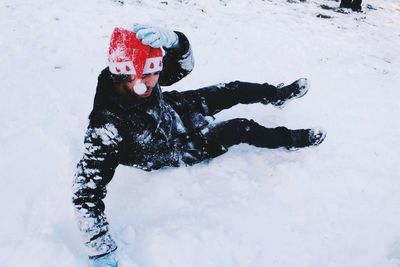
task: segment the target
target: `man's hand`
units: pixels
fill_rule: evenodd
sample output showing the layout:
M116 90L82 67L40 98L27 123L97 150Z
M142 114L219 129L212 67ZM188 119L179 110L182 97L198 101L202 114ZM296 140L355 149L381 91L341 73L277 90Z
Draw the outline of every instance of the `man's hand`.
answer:
M119 267L117 258L116 253L114 250L113 252L92 260L90 260L90 267Z
M141 40L144 45L148 45L154 48L158 48L162 47L169 48L173 48L177 46L179 40L177 35L174 31L167 29L146 24L134 24L133 28L133 32L135 32L137 38Z

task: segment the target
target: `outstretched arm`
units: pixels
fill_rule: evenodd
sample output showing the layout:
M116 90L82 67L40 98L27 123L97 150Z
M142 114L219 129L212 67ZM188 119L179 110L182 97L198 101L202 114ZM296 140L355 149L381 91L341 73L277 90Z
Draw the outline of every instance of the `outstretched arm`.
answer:
M106 186L111 180L119 161L118 151L119 144L122 140L117 130L113 124L109 123L99 127L89 126L85 138L85 149L83 157L79 162L73 183L73 203L80 231L83 233L89 257L94 258L107 254L115 250L117 247L114 241L108 233L108 223L104 211L105 207L103 201L106 195Z

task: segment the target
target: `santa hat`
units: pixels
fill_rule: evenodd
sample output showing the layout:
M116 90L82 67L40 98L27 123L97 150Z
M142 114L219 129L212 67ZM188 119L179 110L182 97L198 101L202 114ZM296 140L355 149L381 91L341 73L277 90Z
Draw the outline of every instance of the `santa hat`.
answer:
M144 74L146 74L161 71L163 66L162 61L163 53L161 48L153 48L147 45L144 45L141 40L137 39L134 32L121 28L115 28L111 36L108 59L109 67L110 72L114 74L135 75L139 78ZM137 92L142 90L135 91Z

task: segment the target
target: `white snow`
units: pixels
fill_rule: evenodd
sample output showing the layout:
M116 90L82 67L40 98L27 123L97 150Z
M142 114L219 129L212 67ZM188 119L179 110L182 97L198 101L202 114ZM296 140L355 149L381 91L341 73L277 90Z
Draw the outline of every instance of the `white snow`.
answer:
M118 131L113 124L108 123L103 127L105 128L94 128L91 133L91 137L94 138L100 137L104 145L109 146L114 144L115 146L116 140L121 141L122 139L119 134ZM91 149L86 149L87 153L91 154L90 150L97 149L94 147L89 148ZM98 147L99 149L99 146L95 146Z
M363 1L364 13L341 14L320 9L319 4L338 5L336 1L310 0L306 2L277 0L169 0L157 1L123 0L86 1L70 0L2 0L0 4L0 79L1 83L0 114L1 131L0 178L0 265L8 267L33 266L87 266L87 259L71 204L72 182L76 164L84 152L83 139L93 101L98 74L106 64L109 38L115 26L127 27L135 22L148 22L182 31L192 42L196 63L194 71L182 81L168 89L185 90L236 80L274 83L289 83L301 77L310 78L312 85L307 95L292 102L283 110L257 104L238 106L217 116L218 120L240 117L252 118L262 124L273 127L283 125L292 128L321 126L328 131L327 139L320 147L293 152L261 149L243 145L232 148L228 153L208 163L188 168L168 169L148 173L132 168L120 166L108 188L106 210L112 234L118 244L123 267L215 267L285 266L308 267L400 267L400 163L399 159L400 137L399 109L400 69L400 3L396 0ZM319 13L334 17L330 19L316 18ZM372 4L377 10L365 9L366 4Z

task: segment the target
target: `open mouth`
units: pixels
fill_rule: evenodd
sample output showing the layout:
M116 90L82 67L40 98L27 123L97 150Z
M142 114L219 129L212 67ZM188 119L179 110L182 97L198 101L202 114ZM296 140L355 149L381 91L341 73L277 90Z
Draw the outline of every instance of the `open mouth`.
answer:
M152 92L153 89L151 88L147 88L147 89L143 94L139 95L136 95L140 98L145 98L150 96Z
M151 94L152 90L151 88L147 88L147 89L144 94L145 95Z

